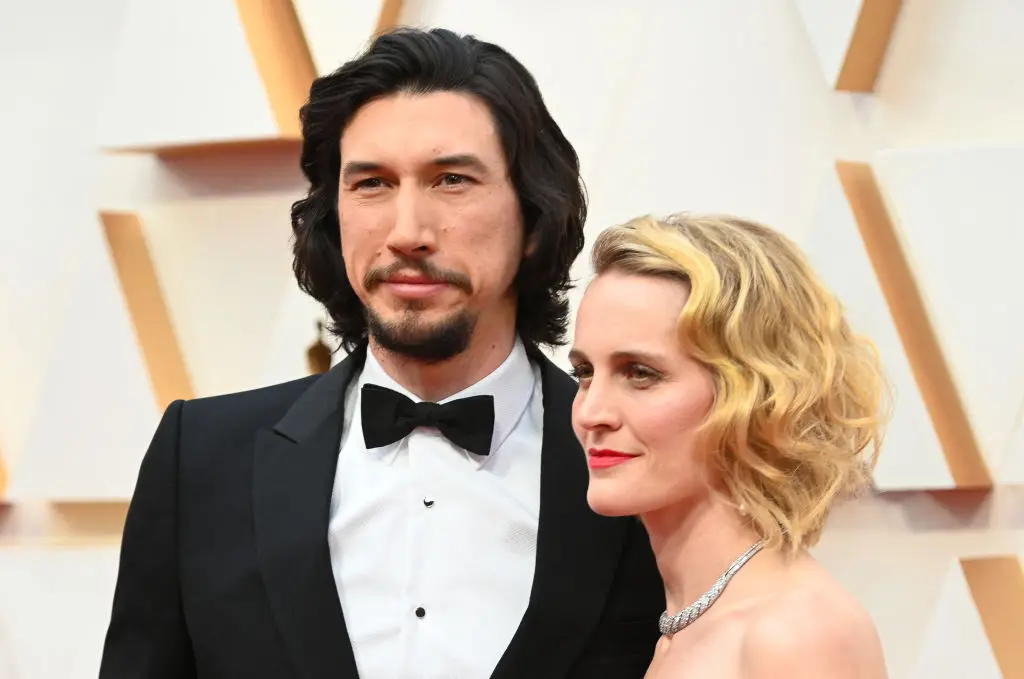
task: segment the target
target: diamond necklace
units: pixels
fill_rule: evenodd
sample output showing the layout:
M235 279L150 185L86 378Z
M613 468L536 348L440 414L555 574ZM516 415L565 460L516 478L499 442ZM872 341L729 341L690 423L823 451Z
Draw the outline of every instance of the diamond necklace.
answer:
M740 568L763 547L763 540L759 540L739 557L732 564L718 579L710 589L703 594L700 598L679 613L670 616L667 611L662 613L659 622L659 629L662 634L670 636L687 627L699 617L717 600L728 583Z

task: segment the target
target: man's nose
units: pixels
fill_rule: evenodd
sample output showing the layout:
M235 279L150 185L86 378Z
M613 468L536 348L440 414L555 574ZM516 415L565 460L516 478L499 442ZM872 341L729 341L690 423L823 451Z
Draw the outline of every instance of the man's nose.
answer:
M388 237L387 246L394 252L408 256L430 254L436 250L435 232L430 223L430 212L423 197L417 188L404 186L398 191L395 201L394 223Z

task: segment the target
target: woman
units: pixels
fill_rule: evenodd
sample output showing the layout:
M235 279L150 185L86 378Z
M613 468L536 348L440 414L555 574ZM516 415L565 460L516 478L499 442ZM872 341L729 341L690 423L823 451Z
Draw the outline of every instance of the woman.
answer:
M763 679L880 679L887 676L879 640L870 617L809 554L835 501L866 483L882 436L886 384L873 345L851 333L839 302L824 288L792 242L763 226L732 217L676 215L661 221L645 217L601 233L591 254L596 275L580 303L570 359L580 384L572 420L590 466L588 502L599 515L638 515L648 531L664 583L668 608L661 621L661 636L647 678Z

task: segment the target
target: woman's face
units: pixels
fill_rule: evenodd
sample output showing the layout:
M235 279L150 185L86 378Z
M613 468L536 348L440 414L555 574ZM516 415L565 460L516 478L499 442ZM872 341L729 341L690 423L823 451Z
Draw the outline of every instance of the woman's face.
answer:
M585 451L590 473L588 501L594 512L609 516L640 515L695 499L707 493L706 467L696 447L696 431L713 405L714 393L710 372L689 356L677 333L677 322L688 296L688 286L678 281L611 271L598 276L589 286L579 307L570 359L581 384L573 405L573 428Z

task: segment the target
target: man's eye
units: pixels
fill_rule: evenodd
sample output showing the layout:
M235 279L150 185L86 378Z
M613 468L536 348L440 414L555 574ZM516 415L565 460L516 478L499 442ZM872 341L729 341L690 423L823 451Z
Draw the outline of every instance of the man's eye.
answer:
M592 373L591 369L587 366L573 366L570 371L570 375L576 379L581 380L590 377Z
M467 177L459 174L448 173L442 176L441 183L450 186L455 186L467 183L471 180Z

